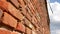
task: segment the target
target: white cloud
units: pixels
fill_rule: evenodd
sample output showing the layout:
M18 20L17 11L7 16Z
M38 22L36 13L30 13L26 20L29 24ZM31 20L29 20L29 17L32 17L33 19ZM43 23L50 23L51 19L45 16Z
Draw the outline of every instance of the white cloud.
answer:
M51 23L50 24L51 34L60 34L60 3L56 2L52 3L50 3L50 5L53 11L53 15L52 12L49 6L49 2L48 5L48 10L50 18Z
M50 34L60 34L60 30L55 30L50 32L53 32Z
M53 11L53 15L52 12L49 6L49 2L48 5L49 8L48 9L51 20L56 21L60 21L60 3L56 2L52 3L50 3L50 5Z
M56 30L56 32L55 30L56 34L60 34L60 30Z

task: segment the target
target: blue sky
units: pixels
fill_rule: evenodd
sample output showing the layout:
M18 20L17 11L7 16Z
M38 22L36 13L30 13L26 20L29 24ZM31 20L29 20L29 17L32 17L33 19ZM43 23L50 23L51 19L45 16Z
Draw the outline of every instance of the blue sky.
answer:
M51 34L60 34L60 0L48 0L47 2L49 3L47 5L48 5L49 18L50 17L50 30L51 30ZM51 12L50 5L53 11L53 14L52 11ZM51 4L49 5L49 4Z
M52 3L56 1L60 3L60 0L50 0L51 4Z

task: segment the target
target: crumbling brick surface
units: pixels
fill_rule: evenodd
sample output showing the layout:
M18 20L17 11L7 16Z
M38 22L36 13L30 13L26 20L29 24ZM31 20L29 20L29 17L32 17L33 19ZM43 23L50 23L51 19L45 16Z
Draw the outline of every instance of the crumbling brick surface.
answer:
M0 0L0 34L50 34L49 23L49 18L46 4L46 0Z

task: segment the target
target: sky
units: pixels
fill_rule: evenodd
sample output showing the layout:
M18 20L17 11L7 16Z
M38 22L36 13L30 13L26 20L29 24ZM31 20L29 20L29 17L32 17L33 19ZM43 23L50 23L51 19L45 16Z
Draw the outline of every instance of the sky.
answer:
M60 0L48 0L47 3L48 1L47 6L48 4L48 9L50 20L50 28L51 34L60 34ZM52 10L51 12L50 6L51 6ZM52 12L53 10L53 14ZM49 5L49 4L50 4L51 5Z

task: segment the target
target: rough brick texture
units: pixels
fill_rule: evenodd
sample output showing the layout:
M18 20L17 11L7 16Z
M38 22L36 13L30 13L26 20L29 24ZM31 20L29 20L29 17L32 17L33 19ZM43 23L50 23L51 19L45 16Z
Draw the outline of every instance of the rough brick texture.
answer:
M12 27L16 28L17 24L17 20L15 20L12 16L5 12L4 11L4 16L2 22L3 20L3 23Z
M19 22L17 25L16 30L18 30L24 32L25 32L25 26L21 23Z
M49 20L49 17L47 8L47 4L46 0L0 0L0 34L50 34Z
M32 29L31 31L30 29L26 27L26 34L31 34L32 33Z
M0 28L0 34L10 34L12 33L8 30L3 28Z

